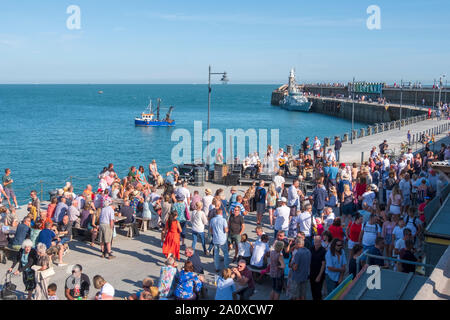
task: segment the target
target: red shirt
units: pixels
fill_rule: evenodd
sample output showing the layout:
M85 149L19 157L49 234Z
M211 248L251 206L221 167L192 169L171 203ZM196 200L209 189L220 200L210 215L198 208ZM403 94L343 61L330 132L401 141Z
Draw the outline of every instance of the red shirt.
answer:
M337 226L331 225L328 229L328 231L332 234L333 238L338 238L336 239L343 240L344 238L344 234L342 226Z
M351 222L350 222L348 226L349 230L349 239L353 241L354 242L358 242L359 240L359 236L361 232L362 226L362 224L358 224Z
M52 217L53 219L53 215L56 208L56 204L51 203L48 205L47 212L47 217L51 219Z

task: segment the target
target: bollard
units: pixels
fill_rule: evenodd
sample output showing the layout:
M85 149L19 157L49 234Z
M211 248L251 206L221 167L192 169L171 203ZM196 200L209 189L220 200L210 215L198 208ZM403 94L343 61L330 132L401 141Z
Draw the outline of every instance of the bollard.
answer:
M364 158L364 152L361 152L361 164L363 164L364 160L363 162Z
M360 138L364 137L365 136L365 132L364 128L361 128L360 131Z
M330 146L330 138L326 137L324 139L324 146L326 147Z

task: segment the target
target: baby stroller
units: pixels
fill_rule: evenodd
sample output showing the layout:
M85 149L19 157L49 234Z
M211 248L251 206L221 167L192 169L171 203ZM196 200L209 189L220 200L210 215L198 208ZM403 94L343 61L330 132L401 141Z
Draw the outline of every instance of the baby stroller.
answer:
M12 278L12 274L11 272L7 272L5 276L5 280L1 290L0 291L0 299L3 300L18 300L18 298L16 290L16 285L12 283L11 278ZM9 282L8 280L9 277Z

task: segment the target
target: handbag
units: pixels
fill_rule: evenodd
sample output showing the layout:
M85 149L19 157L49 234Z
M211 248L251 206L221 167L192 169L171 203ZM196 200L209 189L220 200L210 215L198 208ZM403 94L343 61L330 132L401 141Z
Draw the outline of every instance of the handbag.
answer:
M55 275L55 271L54 271L53 267L49 267L51 268L48 268L42 271L40 271L40 273L43 279L46 279L54 275Z

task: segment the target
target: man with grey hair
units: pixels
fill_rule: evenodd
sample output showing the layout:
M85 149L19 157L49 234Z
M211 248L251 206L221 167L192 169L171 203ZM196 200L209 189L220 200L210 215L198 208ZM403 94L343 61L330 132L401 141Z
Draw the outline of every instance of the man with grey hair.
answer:
M100 214L99 221L100 237L101 245L100 245L103 258L112 259L116 257L111 254L111 245L113 237L114 223L114 209L109 198L105 202Z
M68 212L69 220L73 227L80 227L80 212L78 209L78 201L74 199L68 209Z
M290 281L289 291L289 295L292 300L304 300L306 296L306 288L309 276L310 271L311 257L311 251L304 247L304 239L299 237L295 241L296 253L290 263L291 273L292 271L292 277Z

